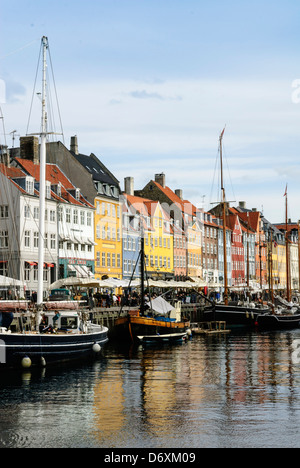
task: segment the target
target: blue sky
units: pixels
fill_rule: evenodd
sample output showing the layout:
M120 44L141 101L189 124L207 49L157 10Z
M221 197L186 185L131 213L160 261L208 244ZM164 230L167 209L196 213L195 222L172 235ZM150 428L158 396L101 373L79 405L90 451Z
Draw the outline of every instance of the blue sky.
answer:
M183 188L185 198L206 209L218 198L218 179L216 167L219 135L225 125L224 147L227 196L229 200L245 200L249 208L263 209L265 216L273 222L284 220L284 191L287 182L289 193L289 216L295 221L300 219L300 167L299 160L300 138L300 106L297 91L300 86L295 80L300 80L299 39L300 2L295 0L280 1L188 0L66 0L43 2L35 0L0 0L0 78L6 85L6 102L2 104L7 134L16 129L23 136L26 132L41 37L48 36L66 144L74 133L78 135L80 151L87 154L94 152L123 183L124 176L134 176L136 189L143 187L155 173L165 172L168 184L172 189ZM34 113L31 122L33 132L39 125L39 115ZM11 136L7 136L7 143L11 145Z

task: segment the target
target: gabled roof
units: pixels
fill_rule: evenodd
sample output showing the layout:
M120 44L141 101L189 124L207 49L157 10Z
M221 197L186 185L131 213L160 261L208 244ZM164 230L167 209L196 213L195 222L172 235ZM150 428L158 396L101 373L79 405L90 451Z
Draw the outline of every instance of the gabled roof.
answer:
M241 212L235 208L231 207L233 208L229 208L229 213L233 214L238 216L240 222L241 228L244 232L259 232L260 230L259 220L260 220L260 212L246 211Z
M54 199L71 203L80 206L87 206L91 208L95 207L87 201L81 194L79 201L68 191L77 189L60 169L57 165L46 163L46 180L52 184L50 185L56 185L60 183L62 187L61 193L61 197L52 191L51 195ZM32 161L27 159L15 158L15 160L19 166L24 170L20 171L25 175L24 171L31 176L38 182L40 181L40 165L36 164ZM15 175L14 177L20 177Z
M170 201L171 202L177 205L181 210L183 214L186 214L190 216L196 216L197 212L199 212L195 205L193 205L190 201L186 200L182 200L175 192L168 187L166 186L164 187L157 182L151 179L151 183L155 184L164 194Z
M248 211L240 211L235 208L230 208L230 211L237 214L239 217L246 225L249 224L249 227L256 232L260 232L260 227L259 223L260 219L260 212L247 210Z
M171 219L168 213L164 210L159 201L156 201L141 197L137 196L129 195L125 193L123 193L124 196L127 200L129 204L130 205L138 212L142 215L151 219L152 219L157 208L159 206L165 219L170 222L172 220ZM153 206L155 206L155 210L153 210ZM149 226L147 229L149 230Z

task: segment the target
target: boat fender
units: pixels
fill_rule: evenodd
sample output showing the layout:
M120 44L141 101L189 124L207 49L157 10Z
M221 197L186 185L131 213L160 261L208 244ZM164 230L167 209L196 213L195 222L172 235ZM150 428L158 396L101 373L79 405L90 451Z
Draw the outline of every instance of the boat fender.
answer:
M41 361L40 359L41 365L42 367L46 367L46 361L44 357L41 357Z
M251 312L251 318L254 319L254 315L252 311Z
M101 350L101 346L99 344L95 343L92 348L95 353L99 353Z
M31 363L31 359L27 356L23 358L21 362L22 367L26 369L31 367L32 361Z
M246 310L246 318L248 319L249 318L249 314Z
M186 332L189 337L192 336L192 331L189 329L187 329Z

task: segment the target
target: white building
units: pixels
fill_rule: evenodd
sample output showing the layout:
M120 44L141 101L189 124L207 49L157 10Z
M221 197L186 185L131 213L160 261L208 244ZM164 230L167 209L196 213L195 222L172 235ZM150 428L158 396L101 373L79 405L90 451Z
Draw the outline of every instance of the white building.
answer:
M39 204L38 193L35 188L35 180L18 168L5 166L1 163L0 171L0 274L6 276L26 282L26 291L20 291L20 297L30 296L32 292L37 291L38 275L39 216ZM56 218L57 202L51 198L46 201L46 208L45 235L44 240L45 248L44 271L44 285L45 291L56 278L56 268L58 264L57 247L57 223Z
M56 279L66 278L70 276L83 277L93 276L95 267L94 236L94 207L82 196L80 188L76 188L56 164L46 164L46 202L52 200L55 206L55 217L50 208L50 218L48 222L45 226L46 230L45 236L49 238L51 244L52 234L50 230L47 234L47 227L51 229L51 222L55 222L56 232L56 252L58 260L56 264ZM36 179L39 177L39 164L27 159L15 158L16 164L29 174Z

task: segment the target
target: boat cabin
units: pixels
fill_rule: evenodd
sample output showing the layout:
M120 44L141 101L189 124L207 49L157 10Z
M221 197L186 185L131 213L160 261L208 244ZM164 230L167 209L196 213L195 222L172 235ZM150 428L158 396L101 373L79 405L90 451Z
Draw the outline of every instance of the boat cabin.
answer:
M40 326L40 331L44 333L50 332L56 329L60 331L71 331L78 332L79 328L79 324L80 320L77 311L52 311L50 312L46 312L42 314Z

